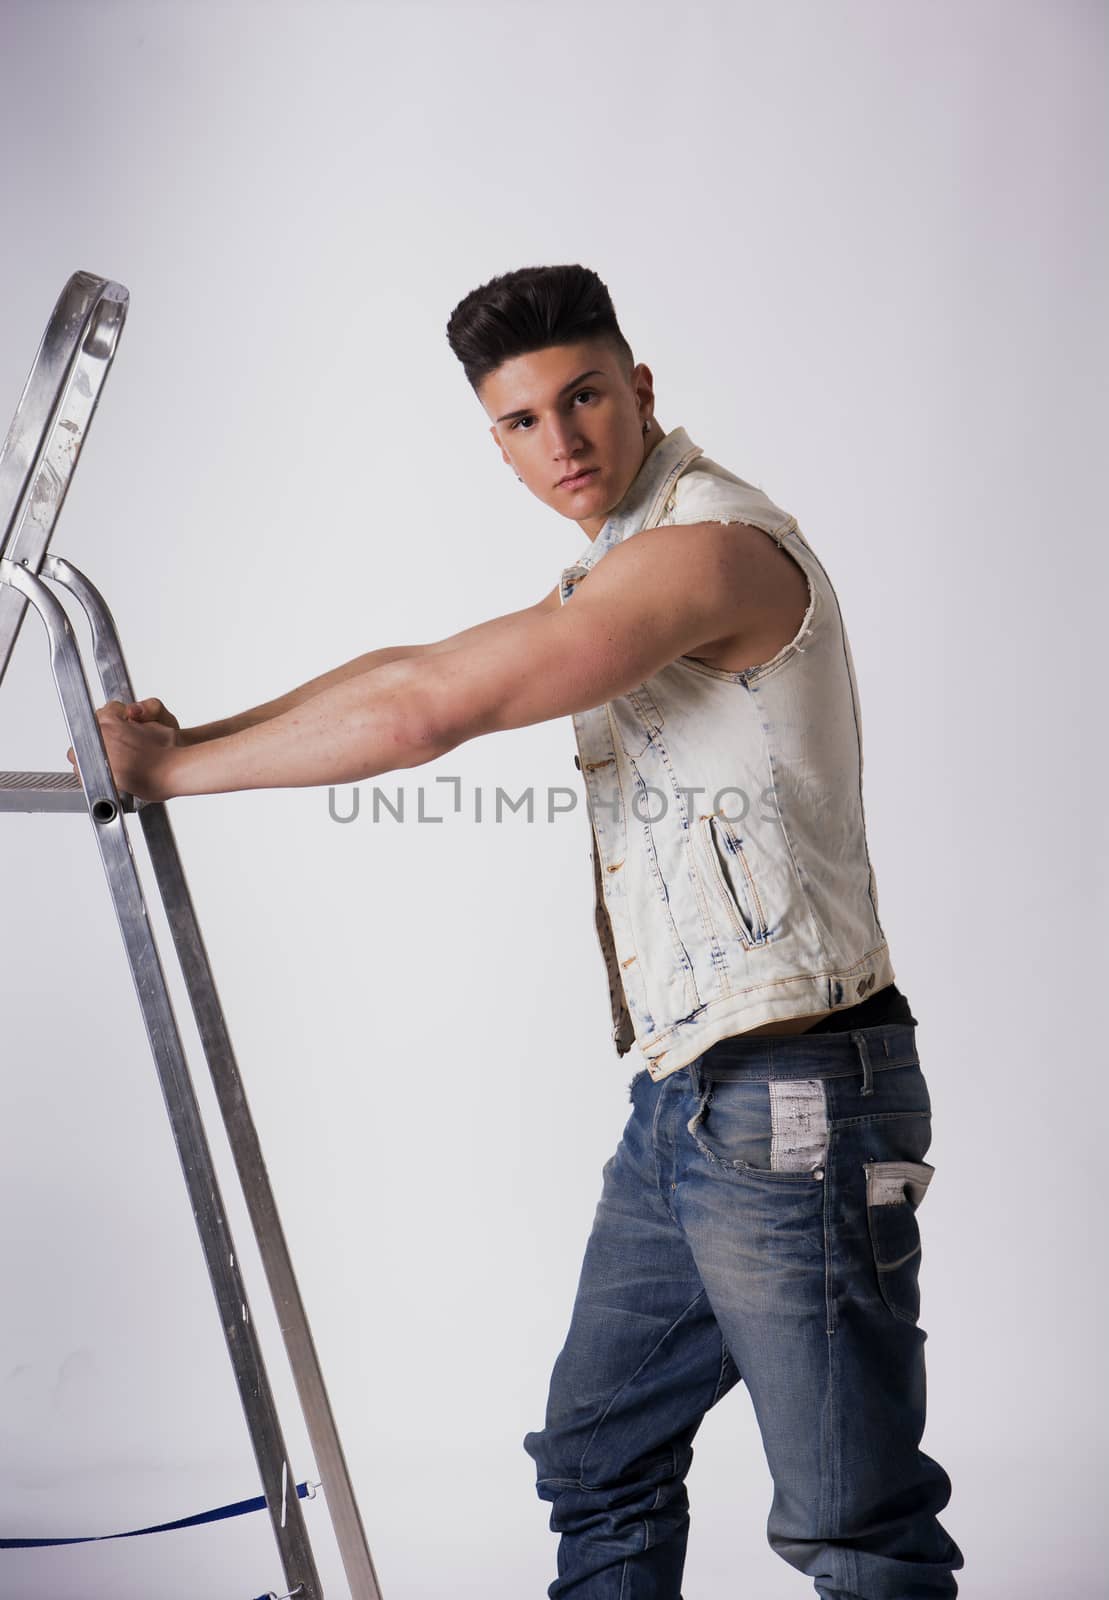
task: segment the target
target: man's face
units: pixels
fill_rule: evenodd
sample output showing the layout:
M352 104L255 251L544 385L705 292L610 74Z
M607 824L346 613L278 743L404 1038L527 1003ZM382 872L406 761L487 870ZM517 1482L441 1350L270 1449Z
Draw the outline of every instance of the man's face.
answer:
M645 435L643 421L653 418L652 373L641 363L630 369L606 339L589 339L555 346L507 360L480 384L477 394L492 423L490 431L503 456L537 498L561 514L574 520L593 539L637 475L645 455L662 434L656 421ZM589 474L564 481L570 474Z

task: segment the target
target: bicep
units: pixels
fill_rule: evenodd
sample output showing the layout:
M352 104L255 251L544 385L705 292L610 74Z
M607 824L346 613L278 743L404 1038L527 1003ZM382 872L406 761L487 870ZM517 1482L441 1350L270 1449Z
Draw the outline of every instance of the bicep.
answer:
M439 719L458 743L486 732L522 726L598 706L625 692L720 630L720 620L734 604L735 564L725 539L705 525L649 530L610 551L578 586L570 602L555 609L544 602L503 621L510 625L486 638L464 644L435 663L435 681L427 684L439 707Z
M544 614L560 606L559 588L557 584L543 599L530 606L486 620L437 641L421 646L414 653L424 655L451 652L463 647L491 642L499 633L511 633L524 621L532 616Z

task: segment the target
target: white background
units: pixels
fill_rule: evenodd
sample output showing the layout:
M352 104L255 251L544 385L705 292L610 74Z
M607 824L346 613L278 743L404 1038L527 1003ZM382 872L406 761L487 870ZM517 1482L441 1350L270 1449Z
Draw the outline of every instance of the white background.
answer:
M490 275L523 265L582 260L606 280L634 354L654 372L658 416L795 514L838 586L863 697L868 831L898 980L912 1002L935 1117L921 1278L930 1403L924 1446L953 1477L944 1523L966 1553L960 1592L983 1600L1103 1594L1104 826L1104 721L1105 9L1093 4L392 5L6 4L1 7L0 424L12 413L56 295L76 268L121 280L132 294L126 329L52 546L90 574L113 606L138 694L159 694L187 725L240 711L371 647L432 639L543 596L586 538L528 496L498 456L443 330L455 302ZM554 822L472 820L473 792L578 784L568 719L478 740L394 779L443 824L370 820L338 825L320 788L177 799L169 804L386 1596L540 1597L554 1576L555 1543L521 1438L539 1425L599 1188L641 1059L612 1051L582 805ZM0 1320L0 1537L111 1533L256 1495L259 1480L96 848L81 817L3 817L1 1108L3 1316ZM0 1552L0 1594L68 1600L242 1600L285 1587L262 1512L194 1531L50 1551ZM744 1386L708 1415L696 1444L685 1600L801 1595L809 1586L764 1541L771 1484ZM0 695L0 765L61 770L67 739L37 618L30 612ZM202 1058L192 1056L298 1479L316 1475ZM322 1500L304 1506L330 1596L344 1591ZM463 814L444 805L446 775L462 779Z

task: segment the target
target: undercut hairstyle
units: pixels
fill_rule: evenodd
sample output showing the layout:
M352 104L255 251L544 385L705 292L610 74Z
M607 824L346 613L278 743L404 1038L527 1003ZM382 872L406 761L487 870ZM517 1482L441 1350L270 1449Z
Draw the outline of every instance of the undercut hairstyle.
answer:
M451 312L446 329L449 346L463 366L465 375L475 392L485 378L507 360L551 346L593 338L607 340L630 372L635 363L632 350L620 330L608 288L594 271L578 264L521 268L492 278L466 295Z

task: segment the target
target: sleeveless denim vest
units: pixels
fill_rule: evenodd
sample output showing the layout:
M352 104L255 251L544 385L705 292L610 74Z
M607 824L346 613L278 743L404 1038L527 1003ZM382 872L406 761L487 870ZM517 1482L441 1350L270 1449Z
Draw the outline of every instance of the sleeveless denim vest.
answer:
M591 825L596 930L607 970L617 1055L637 1044L655 1081L682 1068L718 1040L767 1023L845 1008L896 979L878 913L876 882L868 851L863 807L861 722L853 661L835 591L796 521L759 490L706 457L679 426L660 440L589 548L560 574L562 604L609 549L646 527L714 521L751 523L775 539L806 573L810 601L796 637L762 664L733 673L681 656L620 697L572 716Z

